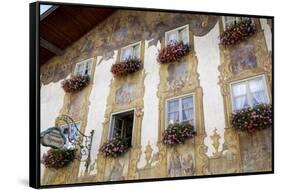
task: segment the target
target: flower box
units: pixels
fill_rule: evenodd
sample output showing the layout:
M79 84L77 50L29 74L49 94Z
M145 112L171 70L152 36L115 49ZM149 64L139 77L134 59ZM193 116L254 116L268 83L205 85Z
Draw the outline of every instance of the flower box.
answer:
M123 154L123 153L127 152L130 146L129 147L129 143L127 139L117 138L112 138L114 139L110 140L103 144L99 150L99 152L105 156L106 157L116 157Z
M196 133L195 134L194 128L192 125L187 122L181 122L183 123L179 123L169 124L168 128L164 131L162 140L163 144L170 146L179 144L183 144L187 139L193 138Z
M75 155L76 149L51 149L46 152L48 153L43 155L42 163L44 164L46 168L52 168L57 169L65 167L71 163L75 158Z
M70 78L63 81L62 84L62 88L63 88L65 92L70 93L74 93L80 91L84 88L89 85L90 79L91 78L87 75L84 76L80 75L75 75Z
M122 62L117 63L112 65L111 70L111 71L115 77L119 77L123 76L139 71L141 68L142 70L142 64L140 59L133 57L134 58L129 58Z
M248 20L242 20L239 22L235 24L225 31L220 35L220 44L224 46L229 46L237 44L243 41L256 33L256 27L255 25L251 20L247 19Z
M177 62L181 60L189 51L189 47L188 45L183 43L184 42L175 42L173 43L168 45L159 52L158 57L158 62L160 62L162 64L170 63L175 62Z
M272 118L272 105L262 104L256 106L252 108L245 108L240 110L233 113L232 114L231 119L231 123L232 125L235 129L247 132L251 134L258 130L260 130L272 127L273 123Z

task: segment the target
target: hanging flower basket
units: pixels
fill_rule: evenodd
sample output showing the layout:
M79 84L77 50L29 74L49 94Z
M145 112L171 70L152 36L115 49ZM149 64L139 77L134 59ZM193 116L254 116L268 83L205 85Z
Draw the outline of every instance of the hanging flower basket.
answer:
M70 93L74 93L80 91L84 88L89 85L90 79L91 78L87 75L83 76L79 75L74 75L76 76L73 76L69 79L64 80L62 83L62 88L63 88L65 92Z
M273 124L272 119L272 106L270 105L262 104L256 106L252 108L248 108L242 109L236 112L232 113L231 119L231 123L232 125L235 129L247 132L251 134L258 130L261 130L272 127Z
M235 24L225 31L220 35L220 44L224 46L229 46L237 44L251 36L255 34L256 32L256 28L255 24L250 21L252 20L246 19L248 20L243 20Z
M185 56L189 51L189 47L188 45L183 43L184 42L175 42L173 43L168 45L159 52L158 57L158 63L159 61L162 65L163 64L174 62L177 62L181 60L181 58Z
M68 165L75 159L75 155L76 149L51 149L46 152L48 153L43 155L42 163L44 164L46 168L52 168L57 169L62 168Z
M128 151L129 147L129 143L127 139L117 138L113 138L115 139L110 140L102 145L102 146L99 150L99 152L103 154L106 157L116 157Z
M112 65L111 70L111 71L115 77L119 77L123 76L136 72L141 69L142 69L142 64L140 59L133 57L134 58L129 58L122 62L118 63Z
M191 138L195 136L196 132L195 134L194 128L192 125L186 122L182 122L184 123L178 123L170 124L163 134L163 136L162 140L163 144L170 146L179 144L183 144L185 141L186 140Z

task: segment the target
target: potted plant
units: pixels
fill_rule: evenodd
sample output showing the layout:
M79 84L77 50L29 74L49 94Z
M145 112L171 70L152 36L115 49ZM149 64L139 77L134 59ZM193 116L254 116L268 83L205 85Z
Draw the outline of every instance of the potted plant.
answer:
M127 152L130 146L129 145L128 139L118 137L120 138L114 138L110 140L103 144L99 150L99 152L105 156L106 157L116 157L123 154L123 153Z
M242 109L238 111L232 113L231 117L231 121L232 127L233 127L238 130L247 132L251 134L258 130L261 130L272 127L273 123L272 118L272 106L269 104L261 104L251 108L252 107Z
M67 148L59 149L52 149L54 148L47 150L47 154L44 154L43 157L42 162L45 166L47 168L52 168L57 169L65 167L71 163L75 158L75 155L76 149L65 149Z
M256 33L256 27L254 23L249 19L244 19L234 24L222 33L219 38L220 38L220 44L224 46L229 46L237 44L248 38Z
M140 59L139 59L135 57L130 57L125 60L125 61L113 64L111 68L111 71L115 77L119 77L123 76L139 71L143 67Z
M74 93L80 91L84 88L89 85L90 79L91 78L87 75L73 75L75 76L71 76L71 78L67 79L62 82L62 88L63 88L65 92L70 93Z
M183 122L181 123L177 123L169 124L168 128L164 131L162 139L163 144L170 146L179 144L183 144L187 139L193 138L196 133L195 134L194 128L192 125L187 122Z
M181 40L181 42L174 42L169 44L160 51L158 55L158 62L160 62L162 64L170 63L175 62L177 62L181 60L181 58L185 56L189 52L189 48L188 44L184 44Z

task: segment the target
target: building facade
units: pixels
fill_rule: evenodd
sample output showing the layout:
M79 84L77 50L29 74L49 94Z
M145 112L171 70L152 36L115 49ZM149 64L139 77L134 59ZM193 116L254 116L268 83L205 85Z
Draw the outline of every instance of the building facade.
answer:
M79 128L83 133L88 134L94 129L91 153L91 161L87 170L84 163L75 159L69 166L59 169L50 169L41 164L41 181L42 185L143 179L188 176L272 171L272 128L266 129L250 134L233 129L230 119L233 111L260 103L272 104L272 19L254 17L249 19L256 25L256 34L238 44L229 47L221 46L219 36L240 17L230 17L210 15L122 10L118 10L69 47L62 55L54 57L41 66L41 132L55 125L56 118L61 115L68 115L73 118ZM171 121L176 122L188 121L194 125L196 135L182 144L170 147L163 144L162 135ZM99 148L116 132L119 124L123 126L121 133L130 138L130 147L127 152L115 158L105 157L99 152ZM176 63L170 64L160 64L158 60L159 51L165 47L171 40L180 40L189 44L189 53ZM123 60L128 56L137 56L141 61L144 68L134 73L121 77L116 77L110 72L112 65ZM62 82L74 74L88 74L90 78L90 84L82 90L76 93L65 93L62 87ZM41 145L41 156L49 149Z

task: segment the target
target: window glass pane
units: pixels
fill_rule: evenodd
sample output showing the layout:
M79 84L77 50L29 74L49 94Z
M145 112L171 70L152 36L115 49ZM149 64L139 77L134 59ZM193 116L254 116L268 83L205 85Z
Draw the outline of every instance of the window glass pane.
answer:
M187 98L183 98L182 101L182 109L192 108L193 106L193 97L185 97Z
M168 101L168 113L172 112L179 111L179 104L178 100L171 100L173 101Z
M129 47L122 49L121 56L121 61L124 61L129 58L133 56L133 47Z
M257 104L267 103L267 98L264 91L259 91L261 92L256 92L251 94L252 96L252 101L253 105L259 105Z
M140 58L140 45L138 44L134 46L133 49L133 56L137 58Z
M249 81L249 87L251 95L253 105L255 105L263 103L267 103L267 98L265 92L265 90L262 79L260 78L258 79L256 79Z
M246 83L244 82L242 83L240 83L232 85L232 92L234 97L244 95L246 95L247 91L246 90Z
M66 139L66 145L64 146L69 147L74 145L70 142L73 142L78 139L77 130L74 126L74 123L71 123L70 126L69 128L69 125L67 125L61 126L62 131ZM79 130L80 126L80 123L76 123L76 126Z
M168 123L171 124L169 123L179 122L179 112L178 111L176 112L172 112L168 114Z
M171 44L171 43L179 41L178 40L178 31L174 31L167 33L167 44Z
M178 40L183 41L184 44L187 44L188 42L188 36L187 29L185 26L185 28L180 30L179 33L179 37L180 39Z
M189 108L189 109L182 110L182 120L184 121L188 121L193 120L194 114L193 108Z
M121 119L117 118L115 118L115 121L113 130L113 134L112 136L113 138L122 137L122 125L123 121Z
M263 91L264 89L263 82L261 78L257 79L251 80L249 82L249 87L251 92Z
M227 16L223 17L225 18L225 24L226 28L228 28L232 26L232 25L236 23L236 17L232 17Z
M246 96L242 96L236 97L234 99L234 109L237 110L244 108L249 106L248 99L247 101L247 96L245 95Z

